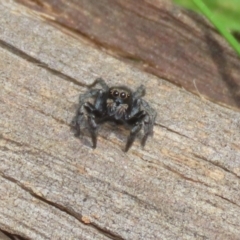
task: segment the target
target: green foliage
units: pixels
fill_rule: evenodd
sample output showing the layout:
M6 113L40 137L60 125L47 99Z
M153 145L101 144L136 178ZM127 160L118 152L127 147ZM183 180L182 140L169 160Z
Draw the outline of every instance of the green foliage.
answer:
M240 32L240 0L202 0L203 3L205 3L213 15L215 19L222 23L222 27L229 31L236 31ZM187 8L195 11L200 13L201 11L195 4L193 0L173 0L174 2Z
M229 33L234 31L236 32L240 32L240 0L203 0L174 0L175 2L195 11L200 12L206 16L209 20L216 28L235 50L240 56L240 46L234 37Z

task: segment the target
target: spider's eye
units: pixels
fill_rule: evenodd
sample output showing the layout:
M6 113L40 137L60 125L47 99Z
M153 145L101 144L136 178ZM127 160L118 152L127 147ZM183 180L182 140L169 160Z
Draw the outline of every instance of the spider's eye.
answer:
M119 93L116 89L113 93L114 98L115 97L119 96Z
M125 99L127 95L126 94L125 92L121 92L120 95L121 98L124 99Z

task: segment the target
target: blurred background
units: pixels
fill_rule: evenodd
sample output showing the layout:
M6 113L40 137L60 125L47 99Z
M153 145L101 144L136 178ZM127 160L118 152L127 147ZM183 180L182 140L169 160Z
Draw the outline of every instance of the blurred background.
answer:
M222 26L223 27L230 32L240 41L240 0L201 0L210 10L218 22L220 22ZM193 0L172 0L176 3L186 8L200 13L200 11L196 5L195 4Z

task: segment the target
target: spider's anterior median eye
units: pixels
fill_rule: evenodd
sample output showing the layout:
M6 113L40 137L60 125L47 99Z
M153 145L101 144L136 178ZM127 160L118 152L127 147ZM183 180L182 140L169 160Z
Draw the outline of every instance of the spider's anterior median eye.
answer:
M115 97L119 96L119 93L116 89L113 93L114 98Z
M121 92L120 95L121 98L125 99L127 95L126 94L125 92Z

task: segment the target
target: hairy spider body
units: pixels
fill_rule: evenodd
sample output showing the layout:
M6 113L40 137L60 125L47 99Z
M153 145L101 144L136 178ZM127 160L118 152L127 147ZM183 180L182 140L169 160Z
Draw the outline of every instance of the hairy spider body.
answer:
M99 124L103 123L107 121L112 121L121 124L123 124L131 128L129 136L125 147L125 151L128 151L140 130L143 128L144 134L141 143L142 146L144 146L149 135L153 135L153 127L156 116L156 112L149 105L146 101L140 98L145 95L145 87L142 85L133 93L130 88L123 86L109 87L103 79L99 78L95 80L94 85L99 84L102 89L91 89L84 94L80 96L79 103L79 107L75 118L74 125L76 129L76 136L81 136L81 128L84 123L87 123L88 129L92 138L93 148L96 148L97 142L97 135ZM94 102L86 101L91 98L95 99Z

